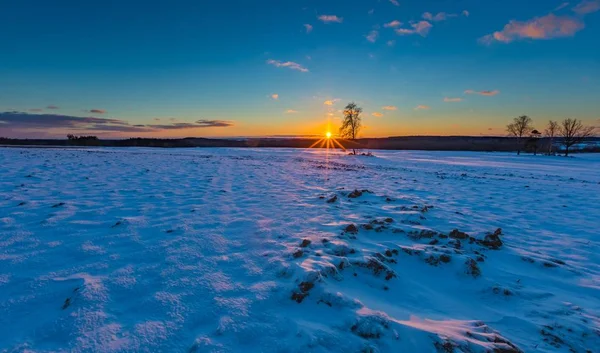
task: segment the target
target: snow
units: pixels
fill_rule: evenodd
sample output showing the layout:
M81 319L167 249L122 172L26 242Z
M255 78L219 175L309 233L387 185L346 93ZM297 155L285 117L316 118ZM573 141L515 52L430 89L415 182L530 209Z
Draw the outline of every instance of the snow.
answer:
M69 149L3 148L0 157L0 352L61 352L235 352L597 352L600 345L600 255L598 223L600 207L600 154L584 154L571 158L490 153L375 151L376 157L354 156L320 150L282 149Z

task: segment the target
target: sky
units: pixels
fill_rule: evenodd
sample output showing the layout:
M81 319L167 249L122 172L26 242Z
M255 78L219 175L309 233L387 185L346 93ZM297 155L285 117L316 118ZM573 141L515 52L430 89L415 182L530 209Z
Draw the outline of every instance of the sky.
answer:
M96 135L102 138L166 137L312 136L339 129L343 107L352 100L363 108L361 138L412 135L505 135L505 125L516 116L528 114L541 131L549 119L579 118L589 125L600 125L600 0L557 1L551 0L378 0L134 1L0 0L0 137L63 138L67 134Z

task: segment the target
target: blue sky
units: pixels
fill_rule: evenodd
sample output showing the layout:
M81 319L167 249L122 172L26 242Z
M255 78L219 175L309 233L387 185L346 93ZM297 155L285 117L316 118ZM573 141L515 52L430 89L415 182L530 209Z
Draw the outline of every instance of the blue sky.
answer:
M548 119L579 118L592 125L599 124L600 64L600 0L572 1L496 1L486 0L428 1L388 0L252 1L24 1L0 1L3 16L0 27L0 136L62 137L67 133L92 133L102 136L248 136L320 134L339 125L340 111L348 101L356 101L364 110L364 136L485 134L502 135L507 122L517 115L528 114L540 130Z

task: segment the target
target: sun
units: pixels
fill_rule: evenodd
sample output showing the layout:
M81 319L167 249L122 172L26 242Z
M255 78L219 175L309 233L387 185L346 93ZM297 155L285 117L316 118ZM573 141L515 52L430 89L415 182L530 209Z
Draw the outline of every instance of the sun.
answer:
M327 133L326 131L326 135L325 133L327 139L330 139L332 136L332 134L329 130Z

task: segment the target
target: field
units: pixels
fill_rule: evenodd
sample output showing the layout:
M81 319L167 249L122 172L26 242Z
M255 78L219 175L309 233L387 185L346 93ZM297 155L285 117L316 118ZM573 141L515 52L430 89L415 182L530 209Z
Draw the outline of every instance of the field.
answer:
M470 152L407 152L375 151L375 157L353 156L322 150L286 149L154 149L138 148L74 149L0 148L0 352L23 352L433 352L598 352L600 341L600 154L578 155L574 158Z

